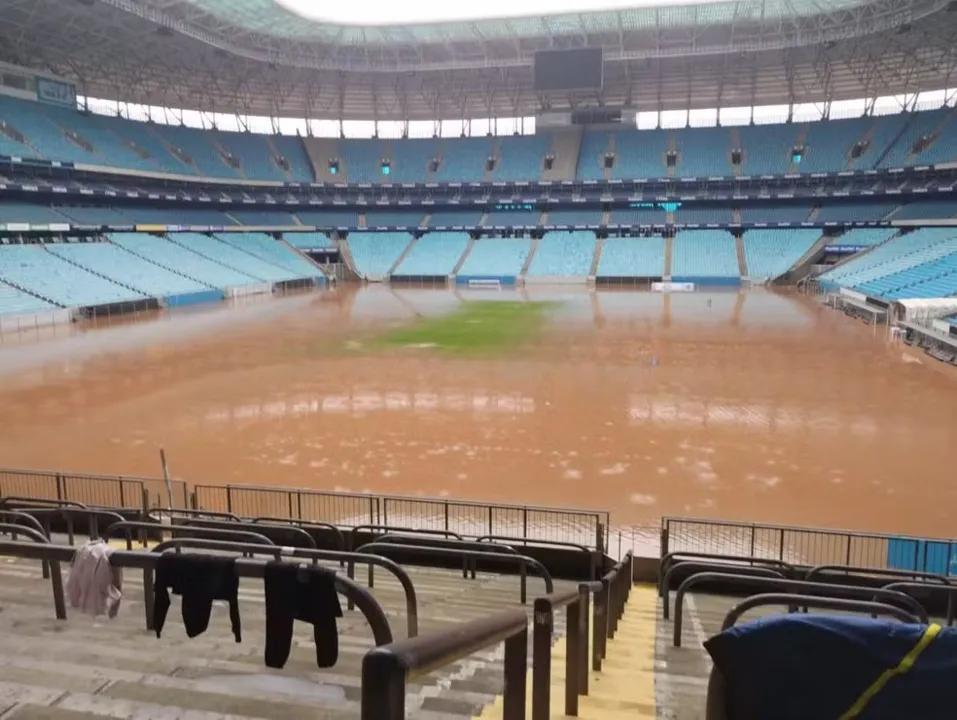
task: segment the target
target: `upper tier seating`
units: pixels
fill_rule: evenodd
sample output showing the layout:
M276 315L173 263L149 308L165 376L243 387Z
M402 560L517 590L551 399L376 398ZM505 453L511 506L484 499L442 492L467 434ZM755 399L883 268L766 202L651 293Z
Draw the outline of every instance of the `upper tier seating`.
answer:
M604 242L596 274L598 278L627 277L662 277L665 273L665 261L666 249L665 240L659 236L649 238L606 238Z
M577 178L583 180L652 178L673 176L746 175L828 172L951 162L957 159L957 122L953 108L873 117L727 128L721 127L656 130L585 131L580 142ZM312 167L301 138L191 128L84 114L70 109L4 96L0 98L0 154L156 172L230 179L246 178L277 182L309 182L314 179ZM551 149L550 134L521 136L421 139L345 139L336 141L344 182L437 182L541 179L544 157ZM791 149L803 143L806 151L801 163L791 163ZM742 162L737 170L731 163L731 150L742 150ZM670 148L677 152L677 165L670 170L665 159ZM614 166L604 169L604 154L614 154ZM497 160L495 168L487 172L485 163L491 156ZM927 147L915 153L915 144L926 137ZM861 142L861 157L852 157L853 146ZM431 159L440 160L436 172L428 170ZM389 174L383 173L383 161L389 161Z
M483 238L475 241L472 249L459 271L458 276L516 277L520 274L531 248L531 241L523 239Z
M679 232L674 239L671 275L675 278L723 278L740 277L734 238L728 232L720 230L694 230Z
M51 303L22 291L5 283L0 282L0 315L21 315L39 313L57 307Z
M589 275L594 256L596 240L594 233L590 231L553 231L546 233L539 242L534 256L527 270L526 277L584 277Z
M183 294L208 290L207 286L146 260L111 243L95 242L96 243L48 244L47 249L54 254L115 282L135 288L141 295L160 297L172 294Z
M666 221L666 215L665 211L656 207L644 207L642 208L626 208L612 210L610 214L609 225L663 225Z
M262 233L239 233L227 234L223 233L217 236L220 240L261 259L270 265L286 270L300 278L313 277L321 277L321 271L314 265L285 244Z
M128 224L184 225L199 226L230 226L237 224L226 212L216 210L192 208L164 208L130 207L123 209L122 214L128 218Z
M348 245L355 264L355 269L361 277L371 280L380 280L384 278L412 241L412 235L404 232L371 233L353 232L348 235Z
M112 242L150 261L186 276L207 286L224 289L236 286L251 285L259 280L192 251L181 245L165 239L145 234L128 233L122 234L113 233L110 237ZM197 237L202 237L192 233L180 233L176 236L185 244Z
M63 307L83 307L119 303L147 299L144 294L110 281L81 268L49 252L41 245L10 245L0 247L0 278Z
M785 273L808 251L821 236L821 231L812 229L771 229L767 230L756 229L745 232L743 243L748 277L760 277L775 278Z
M418 239L409 252L392 274L396 276L446 276L452 273L469 243L469 234L462 232L430 232Z
M303 273L290 271L272 263L260 260L252 255L214 237L192 233L180 233L169 236L171 240L207 258L228 266L260 281L278 282L303 278Z
M84 225L132 225L132 220L122 213L119 209L108 207L59 206L54 209L69 220L71 224Z

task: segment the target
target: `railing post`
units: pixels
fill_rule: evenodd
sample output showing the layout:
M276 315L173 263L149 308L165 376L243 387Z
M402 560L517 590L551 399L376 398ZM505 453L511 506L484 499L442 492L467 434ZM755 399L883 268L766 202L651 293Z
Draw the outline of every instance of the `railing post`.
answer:
M526 689L528 641L527 625L521 632L515 634L505 640L504 675L503 714L503 720L525 720L526 710Z
M596 548L600 551L608 550L607 549L604 544L604 537L603 526L597 515L596 518Z
M548 720L550 716L551 664L551 645L554 626L554 610L551 602L546 596L534 600L533 625L533 669L532 692L532 720ZM571 633L569 632L567 657L572 658ZM566 705L567 703L567 688L572 679L566 672Z
M444 508L444 530L449 532L449 505L448 501L443 502Z
M226 488L227 510L229 512L233 512L232 499L232 491L231 486L227 485Z
M61 501L65 499L64 494L63 479L60 473L56 474L56 479L57 499Z
M594 594L592 599L593 605L592 634L592 670L596 672L601 671L603 654L602 647L602 639L604 636L605 618L604 609L605 602L604 601L605 593L604 582L601 583L603 587Z
M567 634L565 680L565 716L578 716L579 694L587 694L587 689L582 689L580 682L580 675L582 667L582 656L585 655L584 670L587 678L587 633L583 636L580 631L582 612L581 602L573 602L566 608L566 630Z
M488 534L494 534L493 529L493 507L489 504L488 511Z
M571 644L572 629L566 629L569 635L569 644L567 648L567 652L570 656L573 652L577 658L577 683L576 694L588 696L589 690L589 667L590 663L589 646L588 620L590 608L590 593L588 589L579 587L579 598L573 620L569 615L569 623L574 622L578 637L576 651ZM576 701L576 713L577 711L577 699Z
M362 666L361 699L361 720L402 720L405 716L405 672L400 665L398 658L389 651L376 648L367 653L363 659Z

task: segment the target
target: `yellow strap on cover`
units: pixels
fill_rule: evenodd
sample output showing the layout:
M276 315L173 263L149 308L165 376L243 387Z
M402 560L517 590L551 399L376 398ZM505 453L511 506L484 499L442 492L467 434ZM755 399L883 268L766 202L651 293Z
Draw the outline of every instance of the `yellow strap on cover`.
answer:
M896 667L884 671L875 682L866 689L849 710L840 716L839 720L850 720L858 717L865 707L884 687L893 677L904 674L911 669L921 654L941 632L941 626L935 623L929 624L917 643L904 657Z

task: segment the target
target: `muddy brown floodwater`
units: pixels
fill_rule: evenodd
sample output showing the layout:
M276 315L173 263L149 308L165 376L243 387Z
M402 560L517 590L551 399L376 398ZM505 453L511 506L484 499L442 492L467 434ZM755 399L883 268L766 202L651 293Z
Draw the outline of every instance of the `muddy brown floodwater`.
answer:
M385 356L362 352L362 340L377 329L452 309L464 297L515 299L513 294L367 287L177 313L96 328L73 327L37 336L3 337L0 355L0 466L157 476L159 447L166 447L174 476L196 483L247 483L611 509L615 524L650 524L667 514L953 536L957 376L933 361L907 354L882 332L823 309L812 299L760 291L662 295L642 292L529 289L523 297L560 300L545 333L524 349L498 359L445 359L421 350Z

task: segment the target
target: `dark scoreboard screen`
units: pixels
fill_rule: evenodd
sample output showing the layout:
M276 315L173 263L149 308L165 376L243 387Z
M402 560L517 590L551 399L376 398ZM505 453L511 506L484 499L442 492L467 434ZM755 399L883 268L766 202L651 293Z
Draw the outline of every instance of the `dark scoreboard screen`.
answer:
M539 92L554 92L580 90L598 90L602 89L603 73L603 53L601 48L584 48L567 50L549 50L536 52L534 58L534 74L535 90Z

